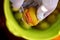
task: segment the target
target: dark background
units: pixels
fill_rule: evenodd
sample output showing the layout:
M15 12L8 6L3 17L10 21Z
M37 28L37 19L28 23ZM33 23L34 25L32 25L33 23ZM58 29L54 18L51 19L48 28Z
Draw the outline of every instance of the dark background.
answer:
M4 0L0 0L0 40L25 40L25 39L18 37L15 36L9 32L7 28L5 23L6 23L5 17L4 14L3 6Z

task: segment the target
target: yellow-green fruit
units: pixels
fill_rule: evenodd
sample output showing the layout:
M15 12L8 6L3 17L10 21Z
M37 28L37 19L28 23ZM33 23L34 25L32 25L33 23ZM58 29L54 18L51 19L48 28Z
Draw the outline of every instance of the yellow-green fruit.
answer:
M11 9L14 11L18 11L20 9L14 8Z
M26 23L27 22L21 19L19 22L22 27L26 29L30 29L31 27L31 25L29 25Z
M31 26L27 24L23 19L22 21L23 15L23 13L17 13L16 12L15 17L18 21L21 26L26 29L30 29L31 27Z
M55 22L57 19L55 15L49 15L46 20L47 20L47 22L51 23L51 24Z
M46 29L50 26L49 25L47 22L43 22L39 24L38 28L41 29Z
M22 18L22 13L16 13L15 16L16 19L18 20Z

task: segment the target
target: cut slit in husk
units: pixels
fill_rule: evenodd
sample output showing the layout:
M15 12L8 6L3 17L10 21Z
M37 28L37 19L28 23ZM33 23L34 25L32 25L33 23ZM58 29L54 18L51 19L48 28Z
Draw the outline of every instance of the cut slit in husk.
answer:
M33 26L37 25L39 22L36 16L36 9L33 7L28 8L30 9L25 9L24 15L23 16L25 17L23 17L26 22L30 25Z

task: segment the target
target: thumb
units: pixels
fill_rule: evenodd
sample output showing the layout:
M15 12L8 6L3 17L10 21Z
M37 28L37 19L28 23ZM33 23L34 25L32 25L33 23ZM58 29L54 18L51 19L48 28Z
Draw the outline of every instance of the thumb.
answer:
M42 0L42 5L38 8L37 13L37 17L40 21L47 17L49 15L54 11L57 6L59 0Z
M57 5L59 0L42 0L42 3L48 10L56 8Z

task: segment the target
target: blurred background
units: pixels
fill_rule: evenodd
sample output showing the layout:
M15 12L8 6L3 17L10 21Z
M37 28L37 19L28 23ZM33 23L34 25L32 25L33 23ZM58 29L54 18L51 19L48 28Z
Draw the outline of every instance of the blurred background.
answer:
M6 20L4 14L3 6L4 0L0 0L0 40L25 40L25 39L17 37L16 37L9 32L7 28L5 22L6 24Z
M18 37L15 36L9 32L7 28L5 22L6 24L6 19L5 19L3 7L4 0L0 0L0 40L25 40L25 39ZM54 39L52 40L60 40L60 36L59 36ZM60 9L59 10L60 12Z

